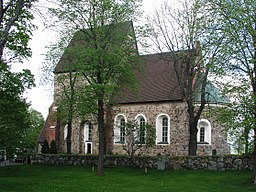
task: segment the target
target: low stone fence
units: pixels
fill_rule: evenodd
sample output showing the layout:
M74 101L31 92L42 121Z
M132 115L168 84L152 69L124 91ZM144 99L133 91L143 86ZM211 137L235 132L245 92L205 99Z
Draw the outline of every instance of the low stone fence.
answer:
M186 169L195 170L241 170L252 169L252 161L249 157L243 156L227 155L229 156L195 156L173 157L164 156L152 157L143 157L143 156L131 158L127 156L116 156L105 156L104 162L106 167L127 167L144 168L142 167L152 168L172 170L182 170ZM93 155L36 155L31 157L31 163L36 164L44 164L67 165L95 166L96 166L98 157Z

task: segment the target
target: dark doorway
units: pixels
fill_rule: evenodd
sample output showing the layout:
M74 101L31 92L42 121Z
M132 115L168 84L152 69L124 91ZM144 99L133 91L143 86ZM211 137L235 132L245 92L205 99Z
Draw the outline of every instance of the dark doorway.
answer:
M92 149L90 148L92 148L92 144L91 143L87 143L87 154L91 154L92 153Z

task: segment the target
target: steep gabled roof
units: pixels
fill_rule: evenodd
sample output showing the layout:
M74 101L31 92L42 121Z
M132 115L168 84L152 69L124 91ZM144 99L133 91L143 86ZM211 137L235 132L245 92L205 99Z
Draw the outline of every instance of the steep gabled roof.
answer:
M181 66L181 78L186 78L182 68L187 61L189 56L190 60L192 63L196 56L196 49L191 51L184 51L174 52L143 55L139 56L141 65L140 70L137 69L133 70L138 81L137 89L130 89L127 87L122 87L114 97L115 102L122 104L129 103L160 102L167 101L180 101L184 98L179 84L176 75L173 65ZM80 46L83 48L91 48L89 41L90 30L85 32L79 31L75 34L56 67L55 66L54 74L77 70L80 66L73 62L76 56L72 54L72 51L78 51ZM134 31L132 21L102 27L110 33L108 41L110 42L110 46L116 44L120 45L124 42L120 41L119 35L124 36L130 34L134 35ZM209 86L206 87L208 92L215 87ZM131 43L137 51L137 46L136 42ZM194 100L198 102L198 94ZM210 98L206 98L208 102ZM211 98L213 103L214 98Z
M135 71L136 77L138 81L138 85L136 90L124 88L121 89L119 98L116 99L118 103L122 104L129 103L157 102L164 101L178 101L184 99L179 85L176 76L173 66L173 62L171 59L173 53L160 53L156 54L144 55L140 56L142 63L141 70Z

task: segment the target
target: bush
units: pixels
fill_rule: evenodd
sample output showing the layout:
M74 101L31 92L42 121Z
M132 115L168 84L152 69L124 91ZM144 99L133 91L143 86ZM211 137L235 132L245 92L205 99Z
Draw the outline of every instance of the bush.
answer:
M52 140L50 144L50 153L53 154L57 154L57 148L55 140Z
M41 152L44 153L44 154L49 153L49 145L47 140L45 139L42 146Z

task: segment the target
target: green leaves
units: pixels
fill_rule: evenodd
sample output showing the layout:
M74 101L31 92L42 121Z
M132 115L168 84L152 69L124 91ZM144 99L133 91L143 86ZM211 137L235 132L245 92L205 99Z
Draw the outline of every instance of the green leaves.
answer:
M0 137L1 135L0 145L7 153L10 157L18 149L22 149L24 145L24 139L27 135L27 131L30 127L30 115L28 111L28 105L23 97L24 91L28 88L34 87L34 77L28 69L18 73L11 72L9 64L15 62L22 62L23 59L30 57L32 53L28 45L32 31L36 27L30 22L33 18L31 11L31 7L35 0L18 0L12 1L10 0L5 2L1 1L0 8L0 95L1 99L0 104L1 111L0 112Z
M131 158L132 158L135 153L141 154L146 151L144 150L155 145L156 131L155 127L147 123L140 124L139 121L129 121L125 123L125 128L123 133L124 141L122 142L122 146L123 148ZM116 131L121 128L121 125L115 125L115 126Z
M17 97L21 98L22 94L24 93L25 89L30 88L33 86L34 86L34 77L29 70L23 70L23 72L13 73L9 70L11 69L3 63L0 63L0 72L1 70L0 77L0 92L3 94Z
M28 45L29 40L33 30L37 28L31 22L32 18L33 20L33 15L31 11L31 7L35 0L18 0L16 1L9 1L1 4L0 13L1 17L0 18L0 35L1 33L0 42L0 57L1 61L5 60L4 61L9 63L15 61L22 62L22 59L30 57L32 53Z
M23 147L28 150L33 151L38 148L38 137L41 131L44 126L44 119L43 115L39 112L33 109L30 109L29 112L29 120L30 126L26 128L26 129L25 133L22 138L22 147Z
M29 88L34 85L33 81L34 81L33 75L31 74L29 70L25 70L22 72L16 73L12 73L7 65L0 61L0 99L1 97L0 104L0 128L1 126L0 133L1 138L0 142L0 146L6 150L9 155L13 155L12 154L16 148L22 148L22 142L26 134L26 130L30 127L30 121L28 109L28 105L23 97L22 97L26 88Z
M254 66L251 62L254 56L254 40L255 38L253 34L255 34L255 3L252 1L248 1L232 0L230 1L227 0L223 1L209 1L209 9L214 16L213 23L215 23L216 28L212 32L212 38L223 37L222 43L220 46L220 57L223 59L218 62L220 68L224 68L227 72L240 75L244 74L249 75Z
M57 101L62 103L64 109L70 109L67 105L72 103L74 115L85 115L90 112L94 114L97 110L96 103L97 100L102 100L107 103L111 102L113 94L121 85L120 83L134 82L134 76L131 69L137 64L136 60L138 53L136 46L135 36L131 22L126 22L136 16L136 8L139 1L118 1L110 0L104 1L98 0L80 1L58 0L55 8L48 9L61 27L62 32L68 32L68 35L73 33L73 38L65 49L63 55L58 63L54 62L56 64L55 73L58 73L57 81L61 88L62 92L57 93ZM60 33L63 34L58 45L62 45L65 40L65 33ZM73 77L66 75L59 74L60 73L68 73L73 72ZM49 58L56 61L58 58L53 57ZM74 89L70 88L74 82ZM63 50L62 46L58 47ZM76 79L73 78L76 75Z

